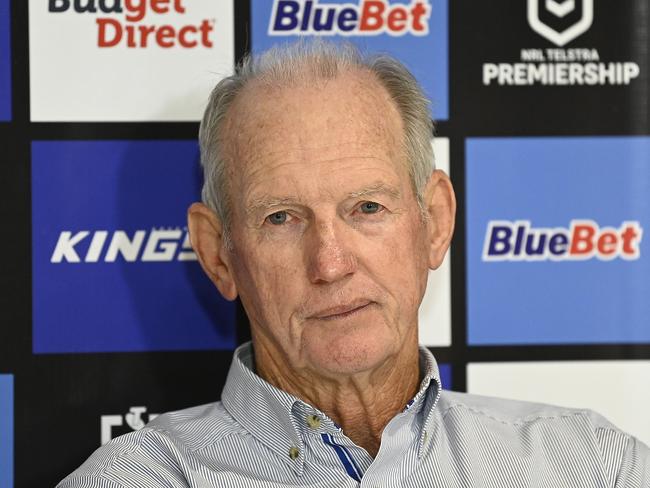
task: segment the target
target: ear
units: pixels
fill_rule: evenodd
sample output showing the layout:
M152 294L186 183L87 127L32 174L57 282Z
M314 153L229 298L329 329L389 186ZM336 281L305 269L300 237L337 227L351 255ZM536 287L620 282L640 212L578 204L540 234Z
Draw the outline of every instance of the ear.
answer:
M214 212L202 203L193 203L188 210L188 226L191 244L204 271L215 285L224 298L230 301L235 300L238 294L233 277L229 252L224 245L223 232L223 227L221 222Z
M424 197L424 205L428 220L427 225L428 233L429 267L436 270L441 264L450 245L453 234L455 224L456 202L454 191L449 177L442 170L436 170L432 174L425 188Z

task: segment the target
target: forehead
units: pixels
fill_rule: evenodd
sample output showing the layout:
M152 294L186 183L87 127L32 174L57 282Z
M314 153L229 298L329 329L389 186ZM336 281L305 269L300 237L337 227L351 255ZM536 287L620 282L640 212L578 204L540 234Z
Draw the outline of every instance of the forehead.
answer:
M403 165L403 128L401 118L386 89L368 72L357 71L340 75L332 79L306 79L287 86L270 85L254 81L239 94L228 114L224 132L228 142L227 149L228 171L232 183L246 186L251 178L268 171L272 172L286 163L294 163L293 170L300 163L307 166L330 160L334 165L339 159L360 158L379 158L394 165Z

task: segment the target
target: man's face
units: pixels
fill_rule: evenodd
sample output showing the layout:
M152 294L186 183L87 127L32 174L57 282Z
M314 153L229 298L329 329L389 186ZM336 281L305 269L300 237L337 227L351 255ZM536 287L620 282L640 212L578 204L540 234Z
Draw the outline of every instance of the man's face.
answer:
M255 346L285 363L291 371L334 376L374 369L405 348L417 349L417 311L425 289L428 269L427 232L409 178L402 146L403 122L384 89L366 74L349 74L326 82L320 81L286 89L270 89L254 85L238 98L231 111L226 133L234 142L231 146L229 171L232 206L230 267L238 293L250 319Z

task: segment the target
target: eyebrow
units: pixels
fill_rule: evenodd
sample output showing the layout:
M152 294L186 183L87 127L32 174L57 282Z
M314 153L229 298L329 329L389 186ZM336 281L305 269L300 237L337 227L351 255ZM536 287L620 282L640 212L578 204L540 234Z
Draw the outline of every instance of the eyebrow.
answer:
M247 207L246 212L249 216L265 210L275 207L294 205L300 204L300 200L295 197L287 197L277 198L269 196L263 196L253 200ZM399 199L402 193L396 188L381 182L377 182L356 191L348 193L345 199L350 199L363 198L379 194L385 194L394 199Z
M247 206L246 213L249 215L255 214L263 210L278 206L293 205L299 203L297 198L293 197L276 198L268 196L265 196L254 200Z
M401 192L395 187L386 184L382 182L378 182L361 189L357 191L352 192L348 194L348 198L361 198L370 196L378 194L386 194L394 199L399 199L401 196Z

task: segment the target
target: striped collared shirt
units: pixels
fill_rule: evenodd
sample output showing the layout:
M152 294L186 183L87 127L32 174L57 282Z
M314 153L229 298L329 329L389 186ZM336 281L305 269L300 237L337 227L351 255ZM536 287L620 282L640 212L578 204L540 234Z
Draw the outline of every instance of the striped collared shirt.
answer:
M435 359L428 350L420 348L420 361L423 378L420 389L411 402L387 424L382 434L380 450L374 459L361 447L354 444L331 419L314 407L270 385L254 373L252 347L248 343L236 350L220 402L161 415L139 431L122 436L99 449L76 471L60 483L59 488L192 487L269 487L292 486L329 487L525 487L650 487L650 450L636 439L620 431L593 412L442 391Z

